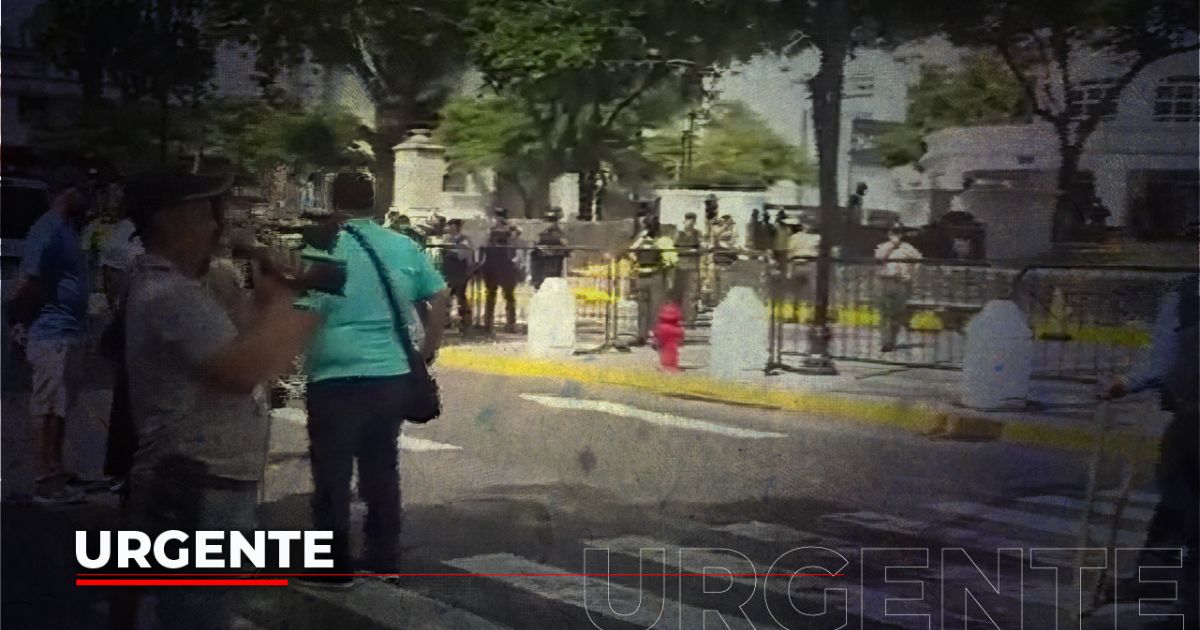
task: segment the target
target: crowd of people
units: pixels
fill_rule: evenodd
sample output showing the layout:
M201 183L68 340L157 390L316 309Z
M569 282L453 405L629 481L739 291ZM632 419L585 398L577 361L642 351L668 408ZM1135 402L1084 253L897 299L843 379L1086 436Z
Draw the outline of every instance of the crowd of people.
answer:
M322 588L349 585L346 574L358 567L385 572L398 570L400 511L397 439L402 418L427 382L413 377L410 355L433 362L445 324L447 285L416 242L375 222L371 205L338 207L339 215L312 236L302 258L333 261L338 279L330 282L328 265L297 263L294 257L260 247L249 249L250 280L221 272L242 245L224 210L230 179L158 172L131 178L124 185L124 221L108 231L100 260L105 293L113 314L99 345L113 361L115 376L105 468L122 500L127 528L149 531L255 530L258 498L268 445L266 389L302 352L306 359L308 424L313 482L312 519L315 529L334 531L334 570L306 579ZM65 420L79 395L83 377L91 272L80 228L91 207L93 182L66 171L54 181L52 206L27 234L18 285L5 308L32 372L31 415L35 418L38 453L33 501L42 505L83 501L78 477L64 467ZM156 594L155 616L161 628L226 627L230 619L221 589L168 589ZM358 460L359 490L370 507L365 529L366 548L355 565L349 546L351 469ZM110 607L114 627L134 627L139 600L132 590L122 590Z
M141 531L253 530L269 435L264 386L286 371L301 352L305 357L307 421L311 460L313 528L333 531L333 569L298 580L326 588L350 587L355 568L383 574L399 568L401 511L397 440L402 421L438 413L411 408L438 395L426 369L436 358L453 298L465 323L472 321L465 283L478 272L486 285L485 326L491 326L498 294L506 298L506 327L514 326L514 288L531 264L534 285L561 273L567 241L556 210L537 239L540 255L524 262L519 230L502 211L495 213L478 258L461 222L432 215L419 229L400 216L386 226L376 221L370 196L344 195L357 202L336 205L334 215L308 232L301 260L247 244L224 212L229 178L157 173L131 178L124 187L124 219L106 234L100 260L105 296L114 316L101 341L116 370L105 470L124 499L126 523ZM84 497L63 460L66 420L81 388L91 275L79 228L91 205L92 183L66 170L54 180L51 208L28 230L18 284L5 308L33 372L30 408L37 435L36 503L77 503ZM1195 469L1195 445L1196 417L1196 281L1193 276L1164 302L1150 363L1131 376L1104 385L1109 396L1158 387L1175 419L1164 438L1160 477L1165 493L1150 530L1153 544L1182 531L1194 562L1196 537L1195 480L1182 478ZM631 253L635 260L640 334L645 341L659 319L658 335L680 342L682 321L695 321L698 291L730 245L731 222L711 197L705 204L705 229L694 212L668 237L653 204L642 205ZM876 248L884 350L894 349L920 253L896 225ZM215 589L167 589L158 595L157 617L164 628L223 627L229 622L224 593ZM820 236L781 213L766 241L783 282L802 287L821 248ZM357 460L360 494L368 505L363 550L356 563L350 544L351 472ZM126 590L112 604L113 627L133 627L138 597ZM227 261L239 250L252 267L249 292ZM440 249L440 272L424 249Z

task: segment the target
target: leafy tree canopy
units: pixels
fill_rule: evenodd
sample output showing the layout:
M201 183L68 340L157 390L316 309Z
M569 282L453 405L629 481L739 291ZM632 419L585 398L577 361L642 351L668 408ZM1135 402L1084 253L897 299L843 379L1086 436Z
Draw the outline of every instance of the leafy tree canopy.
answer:
M918 82L909 89L906 120L904 125L882 136L878 144L887 165L893 167L916 162L924 154L924 137L929 133L952 127L1000 124L1027 120L1028 104L1020 85L997 56L983 52L974 52L965 57L962 68L958 70L929 65L922 68Z
M741 102L719 102L713 105L710 120L699 133L692 150L692 164L688 171L680 174L684 184L715 186L767 186L778 180L807 182L812 180L811 168L798 149L790 145L769 128L764 121ZM682 128L675 127L655 132L646 142L649 159L659 167L660 173L677 172L683 157Z

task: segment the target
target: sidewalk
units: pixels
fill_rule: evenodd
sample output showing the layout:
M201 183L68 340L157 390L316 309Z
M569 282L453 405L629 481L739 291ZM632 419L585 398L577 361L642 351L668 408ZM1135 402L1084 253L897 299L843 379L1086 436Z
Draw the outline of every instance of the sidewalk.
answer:
M524 341L502 339L491 343L449 346L442 351L438 366L486 373L564 379L586 383L632 387L669 396L821 415L833 420L864 422L928 435L942 439L997 440L1046 447L1088 451L1094 447L1097 407L1093 385L1063 381L1033 380L1028 404L1024 408L1001 412L985 412L962 407L959 403L960 371L837 361L838 375L831 376L784 373L769 375L756 369L734 378L713 376L709 368L708 344L685 345L681 351L682 374L659 371L656 352L649 348L632 348L630 352L608 352L557 358L532 358L525 353ZM1169 417L1158 408L1157 397L1146 393L1110 404L1110 429L1107 447L1138 457L1156 458L1158 438Z

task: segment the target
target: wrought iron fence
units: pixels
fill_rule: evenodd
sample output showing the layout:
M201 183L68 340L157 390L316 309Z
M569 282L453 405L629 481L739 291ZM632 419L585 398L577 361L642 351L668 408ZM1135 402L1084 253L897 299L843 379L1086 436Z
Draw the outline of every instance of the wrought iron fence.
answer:
M1195 267L1033 265L1022 269L1013 279L1013 297L1026 313L1035 336L1034 375L1040 377L1089 378L1122 373L1133 368L1149 346L1160 305L1166 295L1177 288L1184 277L1197 271Z
M966 322L990 300L1007 297L1015 270L992 267L983 262L928 259L880 262L874 259L832 259L828 313L829 351L833 358L925 367L956 368L962 364ZM811 352L810 328L815 308L816 263L815 259L794 259L782 264L768 263L767 277L771 320L769 369L795 367Z
M871 259L832 261L829 313L829 350L833 358L909 366L960 369L966 344L966 323L991 299L1013 299L1024 310L1034 335L1033 373L1035 377L1091 379L1132 369L1149 345L1160 302L1194 267L1033 265L1018 269L964 261L916 260L908 262L892 261L899 269ZM785 267L770 263L767 275L771 318L769 369L798 367L810 350L810 326L814 306L815 260L794 260Z

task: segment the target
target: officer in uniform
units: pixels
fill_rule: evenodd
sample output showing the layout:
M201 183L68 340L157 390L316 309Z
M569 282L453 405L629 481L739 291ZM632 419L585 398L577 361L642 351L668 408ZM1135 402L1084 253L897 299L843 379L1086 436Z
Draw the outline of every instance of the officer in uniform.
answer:
M483 327L486 333L492 332L497 291L502 291L505 300L506 332L516 332L516 310L515 287L523 275L518 262L518 257L513 245L519 230L508 223L506 209L498 208L495 212L493 223L489 233L487 245L483 248L482 273L486 291Z
M474 252L470 238L461 232L463 223L461 219L452 219L447 222L443 245L442 272L450 292L451 299L457 301L461 328L465 335L471 323L472 315L467 291L468 281L474 270Z
M544 216L545 220L551 224L539 233L536 247L531 254L531 282L534 289L538 290L545 278L556 277L563 277L564 271L564 264L567 254L565 247L567 243L564 232L560 224L562 213L561 208L555 207Z
M696 226L697 217L694 212L685 213L683 225L677 232L673 243L678 254L678 261L674 281L675 288L674 292L680 303L685 325L692 325L695 321L698 307L701 259L701 247L702 235Z
M636 261L636 280L635 285L638 308L638 336L634 345L644 345L648 339L667 295L671 290L671 281L678 258L673 241L661 235L657 221L646 222L631 246L632 253Z

